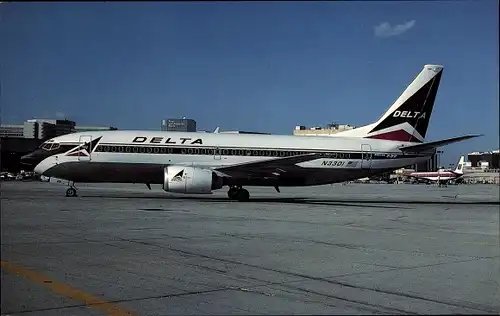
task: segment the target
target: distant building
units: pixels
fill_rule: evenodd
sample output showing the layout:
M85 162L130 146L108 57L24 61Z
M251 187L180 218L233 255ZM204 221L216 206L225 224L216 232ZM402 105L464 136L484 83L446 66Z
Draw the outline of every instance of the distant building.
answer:
M197 130L197 132L202 133L207 133L226 134L245 134L264 135L271 135L271 133L262 132L246 131L239 130L221 131L220 132L219 127L218 127L213 131Z
M113 130L117 130L119 129L115 127L97 126L81 126L77 125L75 128L76 133L77 132L81 132L98 131L104 131Z
M415 170L417 172L428 172L437 171L438 169L438 154L434 154L430 159L424 162L417 164L411 166L411 168Z
M218 133L223 134L249 134L266 135L272 135L269 133L260 132L242 131L237 130L235 131L221 131Z
M473 152L468 154L468 159L471 168L494 169L500 169L500 150L496 150L488 152Z
M25 137L24 136L24 125L4 124L3 123L0 127L0 137L21 138Z
M161 129L163 131L167 131L188 132L196 132L196 121L192 119L188 119L182 118L184 119L166 119L162 120Z
M24 122L24 124L6 124L0 126L0 137L14 138L37 139L44 140L63 135L78 132L94 131L117 130L117 127L90 126L76 126L75 121L63 120L37 119L31 119Z
M24 165L21 165L20 160L22 156L31 152L35 149L42 144L43 140L38 139L34 138L12 137L0 137L0 165L1 171L17 172L22 169L28 170L32 167Z
M0 125L0 137L18 138L37 139L48 139L62 135L75 132L75 122L67 120L34 119L31 119L24 122L24 124L14 125L10 124L8 125Z
M302 136L326 136L338 133L346 130L350 130L356 127L346 124L341 124L331 123L333 124L328 124L326 128L320 127L315 127L307 128L301 125L297 126L293 132L293 135Z

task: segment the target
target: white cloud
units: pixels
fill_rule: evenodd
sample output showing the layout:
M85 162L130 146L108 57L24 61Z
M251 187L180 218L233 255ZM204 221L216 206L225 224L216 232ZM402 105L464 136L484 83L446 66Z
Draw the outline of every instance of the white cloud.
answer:
M66 117L66 115L64 113L60 112L56 112L55 114L58 120L59 119L65 119Z
M375 36L384 38L401 35L410 29L415 26L416 20L412 20L405 23L392 26L387 22L384 22L374 27Z

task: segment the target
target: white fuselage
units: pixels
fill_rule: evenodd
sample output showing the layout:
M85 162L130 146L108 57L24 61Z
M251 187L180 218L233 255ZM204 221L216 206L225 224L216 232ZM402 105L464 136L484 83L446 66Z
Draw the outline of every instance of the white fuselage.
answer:
M441 171L433 172L414 172L409 175L410 176L419 179L424 179L430 181L447 181L451 180L456 179L462 176L463 174L456 173L452 171L446 170L439 170Z
M428 160L431 154L421 155L402 154L398 147L409 143L356 137L313 137L273 135L225 134L193 133L150 131L107 131L69 134L52 139L59 147L48 154L35 168L35 172L48 176L52 176L78 182L117 182L162 183L162 169L169 165L178 165L217 170L224 167L242 165L242 173L229 175L236 181L244 185L268 185L266 177L252 175L259 170L245 174L244 165L254 162L272 160L309 153L324 153L324 157L296 164L296 170L281 177L280 186L314 185L348 181L399 168ZM75 156L75 148L81 144L94 142L91 152L83 150Z

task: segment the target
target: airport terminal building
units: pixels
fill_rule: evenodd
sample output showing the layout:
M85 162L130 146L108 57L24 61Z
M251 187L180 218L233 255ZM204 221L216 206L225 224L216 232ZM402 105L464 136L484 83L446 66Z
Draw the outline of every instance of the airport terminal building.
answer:
M473 152L468 154L468 160L470 163L470 167L475 168L475 167L479 168L488 169L500 169L500 150L496 150L488 152Z
M30 119L21 124L16 125L12 124L0 126L0 137L31 139L36 139L40 140L45 139L49 139L61 135L74 132L75 130L75 122L67 120L38 119L37 119Z

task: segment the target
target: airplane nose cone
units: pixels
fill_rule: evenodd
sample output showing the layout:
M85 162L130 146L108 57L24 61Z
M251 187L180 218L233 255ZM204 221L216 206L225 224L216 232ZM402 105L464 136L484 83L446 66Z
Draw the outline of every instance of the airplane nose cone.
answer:
M43 167L39 164L37 164L34 168L33 170L36 174L41 175L43 175L44 171L45 171Z

